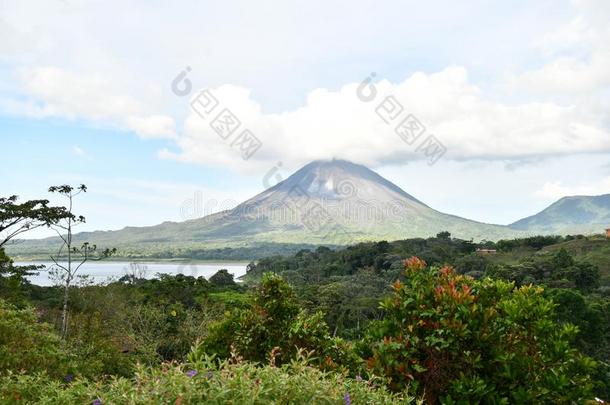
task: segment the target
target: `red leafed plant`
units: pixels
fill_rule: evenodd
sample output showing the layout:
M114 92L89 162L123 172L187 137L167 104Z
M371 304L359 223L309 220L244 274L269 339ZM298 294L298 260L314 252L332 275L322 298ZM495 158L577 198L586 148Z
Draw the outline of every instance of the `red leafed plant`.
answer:
M386 313L383 321L372 328L367 339L373 342L370 357L367 363L372 372L384 376L393 390L401 390L409 386L421 393L429 403L443 402L452 403L452 397L471 402L512 403L547 401L558 403L583 400L590 397L591 381L587 373L595 366L592 360L579 354L569 344L577 329L570 325L559 327L554 320L554 304L542 295L542 288L529 286L517 288L510 282L487 280L479 281L456 273L452 267L427 267L424 261L416 257L405 260L405 280L393 283L393 294L381 304Z

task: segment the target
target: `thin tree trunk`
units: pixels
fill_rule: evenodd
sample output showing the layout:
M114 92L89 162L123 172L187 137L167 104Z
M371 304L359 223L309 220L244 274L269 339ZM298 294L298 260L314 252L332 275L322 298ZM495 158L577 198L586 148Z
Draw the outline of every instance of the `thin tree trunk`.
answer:
M62 310L62 316L61 335L64 340L67 338L67 319L68 309L69 287L69 282L66 282L64 289L63 305Z
M72 237L71 226L71 220L72 219L68 218L68 226L66 244L68 255L67 269L67 273L65 282L64 295L62 314L62 324L61 335L64 340L68 339L67 338L68 309L69 291L72 276L71 261L71 241ZM72 213L72 196L70 196L69 203L69 212Z

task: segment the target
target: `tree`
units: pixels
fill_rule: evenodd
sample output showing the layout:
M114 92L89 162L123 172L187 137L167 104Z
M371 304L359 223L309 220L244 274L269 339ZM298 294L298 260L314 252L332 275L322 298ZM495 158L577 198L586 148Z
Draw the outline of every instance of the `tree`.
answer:
M447 231L443 231L441 232L440 232L435 236L439 239L446 240L450 240L451 236L451 233Z
M566 249L562 247L557 253L553 256L552 263L556 271L564 270L569 267L574 265L574 260L572 256L568 253Z
M33 373L44 372L53 377L64 377L70 368L70 356L59 343L60 339L49 325L39 321L33 308L20 309L13 306L0 299L0 375L13 371Z
M7 256L2 248L0 248L0 296L1 296L14 305L21 307L26 304L25 294L25 290L23 287L29 283L26 277L32 275L36 274L34 271L45 267L42 265L14 266L12 260Z
M13 303L21 304L23 300L23 285L27 283L26 277L36 273L32 272L45 266L14 266L12 260L5 254L3 246L16 237L25 232L44 226L50 226L69 216L65 207L49 207L49 200L30 200L23 203L17 203L18 197L14 195L6 198L0 198L0 292Z
M73 246L73 227L85 222L85 218L81 216L76 217L73 213L73 201L76 196L87 191L87 187L83 184L75 188L69 185L53 186L49 188L49 192L58 193L68 199L67 215L54 223L53 227L62 241L61 245L56 256L50 256L56 267L55 272L64 289L62 311L61 336L65 340L67 336L69 290L76 275L82 265L91 260L97 261L108 257L117 251L114 249L106 249L103 251L98 251L96 245L90 245L87 241L79 248ZM65 248L65 265L58 262L63 258Z
M209 278L209 282L213 285L218 287L235 286L234 276L229 273L227 269L221 269Z
M278 275L271 273L265 273L261 283L253 294L248 307L227 313L222 321L212 324L208 334L196 350L202 353L212 354L224 359L231 355L230 350L244 359L261 363L270 362L275 365L286 363L295 357L299 349L313 351L321 366L332 368L348 361L349 356L341 340L331 338L328 328L321 312L310 315L300 308L294 291L290 285Z
M599 268L587 262L577 263L572 267L570 275L574 282L577 288L585 292L589 292L599 287L600 283L600 277Z
M368 339L373 344L368 363L373 372L386 376L392 389L401 390L409 386L419 391L429 403L455 403L456 398L461 403L581 403L590 398L593 384L590 374L596 368L593 360L582 355L570 345L579 329L571 324L558 325L555 320L555 304L543 295L543 287L525 286L516 289L514 284L503 281L487 279L480 281L455 273L451 267L427 267L426 263L416 256L405 261L405 282L397 281L393 284L394 293L381 304L387 313L385 319L371 330Z
M0 249L12 239L23 233L37 228L43 226L50 226L55 224L59 221L67 218L71 215L65 207L48 207L49 200L30 200L20 204L17 203L18 197L14 195L7 198L0 198Z

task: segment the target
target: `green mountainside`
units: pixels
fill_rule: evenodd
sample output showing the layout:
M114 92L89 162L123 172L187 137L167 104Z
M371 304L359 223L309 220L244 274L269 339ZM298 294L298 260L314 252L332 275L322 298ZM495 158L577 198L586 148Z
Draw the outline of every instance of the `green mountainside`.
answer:
M511 229L543 234L584 234L599 233L603 232L606 228L610 228L610 194L595 196L571 196L562 198L542 211L532 216L520 220L510 225Z
M169 258L199 256L203 259L228 258L221 250L229 248L240 249L244 257L255 258L271 253L291 254L304 245L340 246L369 241L432 237L443 231L448 231L455 237L473 241L509 239L540 234L585 234L600 233L610 225L610 194L592 197L564 197L536 215L518 221L508 226L487 224L440 212L428 206L378 174L364 166L341 160L311 162L283 181L244 202L233 209L182 222L165 222L155 226L139 227L127 227L121 230L85 232L74 235L75 243L87 241L100 247L118 247L120 257L146 257ZM8 249L12 255L29 258L45 257L59 245L59 238L22 241ZM217 252L203 254L203 250Z
M123 256L133 252L147 252L159 255L169 251L174 253L192 250L250 246L273 243L330 245L347 245L363 241L380 240L394 240L415 237L431 237L442 231L449 231L452 235L466 239L491 240L519 236L522 232L499 225L486 224L443 213L433 209L366 167L342 160L314 161L303 167L287 179L244 202L233 209L200 218L178 223L169 222L147 227L127 227L121 230L78 233L74 238L77 243L87 241L102 247L110 246L117 247ZM10 248L12 255L30 255L52 251L58 244L58 237L36 240L28 240Z

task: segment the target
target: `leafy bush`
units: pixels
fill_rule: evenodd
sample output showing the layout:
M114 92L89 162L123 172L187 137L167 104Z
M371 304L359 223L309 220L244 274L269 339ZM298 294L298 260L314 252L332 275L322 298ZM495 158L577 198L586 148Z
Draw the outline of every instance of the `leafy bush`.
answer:
M108 326L101 317L99 313L86 314L74 312L69 319L70 334L66 342L62 342L78 360L78 369L73 371L75 375L85 375L91 377L109 374L127 376L131 375L137 360L123 351L123 342L113 337L109 330Z
M440 401L451 403L453 398L469 402L501 403L512 402L518 403L547 402L552 403L579 402L591 397L592 382L589 375L594 369L594 361L580 354L569 345L578 331L572 324L556 325L553 302L543 296L543 288L528 286L515 288L513 283L489 280L476 281L469 277L455 274L451 267L428 268L422 260L415 257L405 261L406 281L394 283L394 293L383 304L386 314L385 320L372 329L368 341L373 342L369 366L375 372L386 377L392 389L399 390L412 386L432 403Z
M298 304L292 287L279 276L267 272L253 296L249 307L226 313L225 319L210 326L210 332L199 346L200 351L223 358L229 358L232 348L240 356L247 360L262 363L272 361L278 365L289 361L294 358L298 349L313 351L319 362L329 369L339 366L338 362L351 368L357 367L357 357L347 352L351 350L348 344L339 339L331 338L322 313L318 312L311 315L304 312Z
M139 368L134 379L112 378L106 383L77 379L68 384L52 381L42 375L11 375L0 378L0 401L34 404L152 404L228 404L342 404L406 404L415 402L414 398L405 394L392 394L382 387L377 387L373 382L347 378L340 374L324 372L307 364L304 356L280 367L262 367L246 362L230 363L226 361L219 363L209 358L196 358L192 365L174 365L167 363L155 368Z
M36 274L36 271L45 267L41 265L15 266L12 260L6 254L3 248L0 247L0 299L4 299L16 306L21 307L27 306L27 293L31 285L26 277Z
M206 333L208 325L212 320L217 319L215 310L205 308L200 310L184 308L181 304L177 303L172 305L160 306L149 304L136 304L117 315L116 319L112 319L114 331L117 339L125 350L138 361L151 366L161 362L173 360L182 361L189 352L194 341L201 336Z
M215 274L210 277L209 282L213 285L219 287L233 286L237 283L235 283L233 275L229 273L227 269L219 269Z
M60 338L51 328L48 324L38 323L36 315L32 308L18 309L0 299L0 376L11 370L30 373L45 372L54 377L63 377L69 374L73 367L70 356L62 344Z

